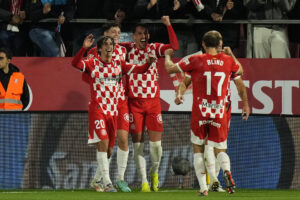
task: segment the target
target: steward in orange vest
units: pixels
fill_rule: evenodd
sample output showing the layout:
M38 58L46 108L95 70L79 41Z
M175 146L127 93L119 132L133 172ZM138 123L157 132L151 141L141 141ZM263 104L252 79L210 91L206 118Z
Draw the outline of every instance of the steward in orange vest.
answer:
M3 48L0 48L0 111L13 111L22 110L28 106L29 100L29 92L28 87L23 75L16 66L10 63L11 57L10 52Z

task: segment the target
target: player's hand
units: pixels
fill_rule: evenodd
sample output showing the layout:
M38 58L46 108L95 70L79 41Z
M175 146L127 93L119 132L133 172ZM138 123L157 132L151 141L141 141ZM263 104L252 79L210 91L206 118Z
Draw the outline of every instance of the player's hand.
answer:
M51 10L51 4L50 3L46 3L43 7L43 14L48 14Z
M184 97L183 95L177 95L177 96L174 101L176 105L179 105L183 103Z
M250 109L248 105L244 105L242 111L242 118L243 120L247 120L250 114Z
M156 56L152 54L149 54L147 59L147 63L150 65L157 60Z
M171 57L173 56L174 52L174 50L170 48L170 49L165 50L164 54L167 56L167 55Z
M167 26L171 25L171 24L169 16L162 16L161 19L163 24Z
M232 56L233 54L233 53L230 47L224 47L224 49L223 50L226 55Z
M85 39L83 43L83 48L88 48L92 46L95 40L94 36L92 35L94 34L89 34Z

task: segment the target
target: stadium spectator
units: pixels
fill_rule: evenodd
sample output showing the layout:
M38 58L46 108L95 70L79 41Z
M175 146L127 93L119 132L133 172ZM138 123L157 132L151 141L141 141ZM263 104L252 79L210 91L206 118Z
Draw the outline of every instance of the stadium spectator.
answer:
M104 0L104 5L103 12L106 19L113 20L121 26L122 26L122 31L120 39L120 42L133 42L131 28L131 23L126 23L129 21L133 19L134 15L133 9L133 5L134 5L136 0Z
M179 49L175 52L174 56L177 57L183 57L186 55L191 54L195 52L197 52L198 48L194 32L194 26L192 22L194 18L196 11L192 1L186 0L174 0L173 4L174 5L170 6L169 14L171 18L180 19L187 19L189 23L178 23L173 25L174 29L176 29L176 33L178 40L179 45Z
M6 48L0 48L0 111L11 111L26 110L29 105L30 107L30 96L28 86L24 78L24 76L15 65L11 64L12 55L10 51Z
M31 21L32 19L32 26L29 32L29 36L32 42L38 46L40 51L40 56L45 57L57 57L65 55L65 49L61 33L64 24L73 18L75 10L74 0L34 0L29 3L27 7L27 12ZM57 19L57 23L45 23L40 21L48 18L53 18Z
M24 56L26 55L25 44L27 34L25 33L24 28L22 25L24 20L26 17L26 12L24 11L25 7L26 0L18 0L14 1L8 0L1 0L0 3L0 45L1 47L5 46L11 50L14 56Z
M207 31L212 30L217 30L223 35L224 39L224 46L228 46L232 49L237 48L239 44L240 30L240 24L224 24L220 23L223 19L228 20L232 20L243 19L245 13L242 1L238 0L201 0L204 7L196 16L198 20L199 19L212 20L213 23L207 24L198 24L196 30L196 38L200 47L202 43L202 37ZM195 4L196 9L198 4Z
M129 112L130 112L130 128L129 128L132 138L134 149L134 158L138 172L142 179L142 192L150 192L149 184L147 179L146 166L144 155L144 138L143 133L145 125L147 128L150 142L150 157L152 162L152 166L150 171L151 175L151 187L153 191L158 191L158 186L159 182L158 177L158 171L162 153L161 140L163 128L161 112L160 98L160 93L157 78L158 72L157 63L155 61L146 73L140 74L132 73L127 80ZM167 27L171 44L153 43L148 43L150 36L147 27L143 24L137 24L133 35L135 42L133 43L125 43L121 44L127 49L127 58L130 63L137 64L143 64L146 62L146 58L150 55L154 55L157 57L163 57L165 49L171 48L178 49L178 44L176 36L170 22L169 16L163 16L162 19L163 24Z
M71 64L75 67L86 73L90 76L89 85L90 83L91 99L89 109L89 137L88 144L97 144L97 153L98 169L95 177L96 181L101 176L103 177L104 191L109 192L116 192L116 190L112 184L109 174L108 152L110 147L114 147L116 124L116 117L118 114L117 107L119 95L119 81L123 73L129 74L133 72L138 73L144 73L154 60L154 57L149 55L146 59L145 65L137 66L133 64L127 64L124 59L118 58L111 60L115 45L113 38L106 36L101 37L97 44L98 55L82 61L85 52L94 42L93 35L88 35L84 41L81 49L73 59Z
M228 126L227 120L225 102L228 92L229 79L232 73L241 75L243 71L242 67L238 61L234 57L226 55L223 53L218 53L218 49L222 44L222 37L220 33L216 31L208 31L203 37L203 47L206 53L202 55L194 55L176 64L172 63L171 56L174 50L166 50L165 53L166 57L165 62L165 66L168 73L190 72L193 86L193 102L191 124L191 140L193 144L194 154L194 166L200 187L199 195L208 196L208 189L206 184L206 180L204 158L204 146L206 138L208 145L214 147L215 155L223 170L226 185L228 193L233 193L235 185L230 172L230 161L228 155L226 154ZM213 187L219 187L219 182L212 176ZM218 66L224 66L221 68Z
M290 24L288 27L288 32L289 36L290 46L295 47L290 50L293 51L294 49L295 53L291 55L293 56L291 57L295 57L299 58L300 56L300 37L299 39L300 25L298 24ZM300 18L300 0L297 0L295 5L293 9L289 12L288 17L289 15L289 19L299 20Z
M73 35L72 47L73 55L75 55L80 49L82 45L82 43L87 35L92 34L94 35L96 42L102 36L103 32L99 23L75 23L72 27L72 37ZM77 0L76 3L76 10L74 18L77 19L104 19L105 17L101 8L103 8L104 4L105 3L101 0ZM91 47L93 47L97 44L93 44L93 46Z
M173 8L173 2L171 1L147 0L137 0L134 7L134 18L138 20L141 19L159 20L162 16L171 14L169 12L169 8ZM154 23L148 23L147 26L151 37L149 40L150 43L155 42L164 43L168 43L168 34L164 26L165 25Z
M263 25L259 24L260 25L253 25L253 27L248 26L247 37L247 58L270 58L270 56L273 58L290 58L289 44L288 40L288 36L286 30L286 25L282 25L270 24ZM261 0L244 0L244 4L247 9L248 7L248 19L265 20L273 20L288 19L287 13L295 6L296 0L275 0L271 1Z

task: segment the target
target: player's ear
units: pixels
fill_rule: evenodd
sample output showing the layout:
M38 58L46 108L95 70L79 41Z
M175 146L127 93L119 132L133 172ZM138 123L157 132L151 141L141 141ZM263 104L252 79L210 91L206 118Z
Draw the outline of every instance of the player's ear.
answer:
M205 51L206 51L206 46L204 42L202 42L202 46Z

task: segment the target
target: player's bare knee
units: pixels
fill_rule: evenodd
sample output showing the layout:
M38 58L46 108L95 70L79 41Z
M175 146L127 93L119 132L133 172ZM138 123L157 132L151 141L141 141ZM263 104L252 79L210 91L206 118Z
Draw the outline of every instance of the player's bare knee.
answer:
M216 158L220 152L225 152L226 154L226 149L222 149L214 148L214 151Z

